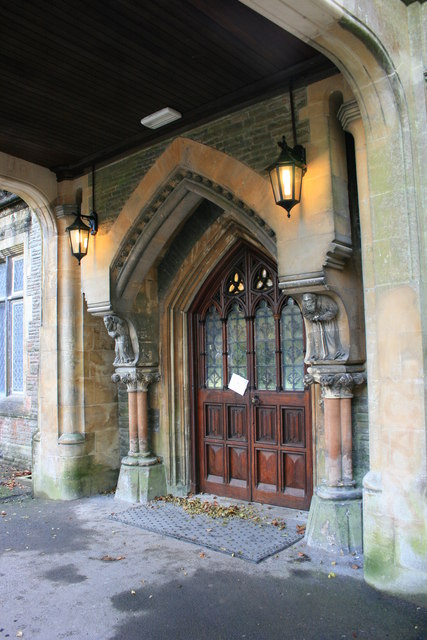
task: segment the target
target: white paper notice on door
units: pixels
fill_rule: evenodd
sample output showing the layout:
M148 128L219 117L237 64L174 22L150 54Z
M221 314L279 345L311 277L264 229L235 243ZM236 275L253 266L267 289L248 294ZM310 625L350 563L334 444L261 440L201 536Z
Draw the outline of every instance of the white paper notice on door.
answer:
M244 378L243 377L233 373L229 383L228 388L234 391L243 396L244 395L249 381Z

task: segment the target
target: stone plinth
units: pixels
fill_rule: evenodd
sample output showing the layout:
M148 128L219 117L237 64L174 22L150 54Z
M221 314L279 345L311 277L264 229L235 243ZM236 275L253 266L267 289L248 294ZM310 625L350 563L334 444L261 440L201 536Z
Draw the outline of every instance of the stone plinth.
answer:
M115 498L128 502L138 503L145 503L161 495L165 495L167 491L166 474L163 462L159 462L157 458L141 458L128 456L122 460Z
M315 494L312 499L307 527L307 531L305 539L308 545L330 551L342 551L346 553L361 553L363 548L362 535L362 499L325 499Z

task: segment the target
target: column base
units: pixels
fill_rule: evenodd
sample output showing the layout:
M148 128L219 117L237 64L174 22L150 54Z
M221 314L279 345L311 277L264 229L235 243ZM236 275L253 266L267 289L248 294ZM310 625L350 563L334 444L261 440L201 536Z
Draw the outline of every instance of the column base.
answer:
M340 489L336 488L328 499L324 499L325 492L321 495L313 495L307 524L305 540L309 546L324 549L328 551L342 551L346 553L362 553L363 548L362 527L362 501L360 497L360 491L353 489L353 493L358 491L358 498L345 497L345 489L340 498L335 495Z
M118 471L96 462L93 454L88 452L92 449L91 443L81 434L71 434L63 435L59 439L53 438L50 443L46 437L42 442L38 432L33 439L33 492L36 497L47 498L57 500L73 500L109 490L116 485Z
M131 458L129 463L127 457L122 460L119 478L115 494L115 498L128 502L137 503L145 503L159 496L167 494L166 473L163 462L158 463L158 457L144 458Z

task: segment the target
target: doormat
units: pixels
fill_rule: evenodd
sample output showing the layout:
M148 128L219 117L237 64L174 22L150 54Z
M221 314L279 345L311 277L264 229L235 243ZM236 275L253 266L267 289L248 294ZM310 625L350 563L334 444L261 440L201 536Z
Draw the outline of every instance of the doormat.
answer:
M109 516L113 520L149 531L188 542L236 557L252 562L258 563L299 541L304 535L297 532L290 532L285 529L280 529L272 524L258 523L237 517L227 518L211 518L203 514L192 515L185 512L182 507L169 503L149 503Z

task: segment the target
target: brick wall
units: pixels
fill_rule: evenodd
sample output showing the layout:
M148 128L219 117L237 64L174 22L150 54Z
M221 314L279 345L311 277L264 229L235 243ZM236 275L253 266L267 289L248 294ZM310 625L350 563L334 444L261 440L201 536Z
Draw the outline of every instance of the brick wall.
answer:
M289 143L293 144L289 94L284 94L247 107L227 116L217 119L197 128L182 132L182 136L208 145L229 155L246 164L256 171L264 175L266 167L279 157L279 149L276 143L285 135ZM96 176L96 207L101 225L100 232L106 232L120 212L125 203L144 175L173 140L173 137L97 171ZM301 122L297 121L297 140L300 145L306 143L309 136L308 121ZM306 104L306 89L302 88L294 92L295 114Z

